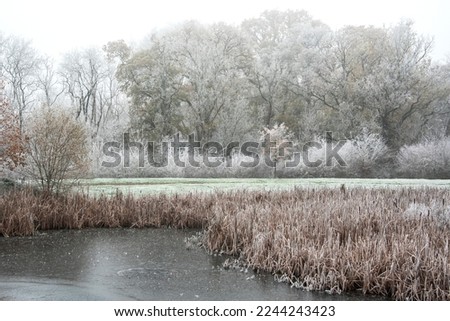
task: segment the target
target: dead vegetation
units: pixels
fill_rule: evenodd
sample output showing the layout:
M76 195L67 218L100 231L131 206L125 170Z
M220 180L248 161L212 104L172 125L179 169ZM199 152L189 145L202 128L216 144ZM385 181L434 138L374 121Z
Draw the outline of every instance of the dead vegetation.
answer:
M37 230L99 228L106 228L125 227L136 228L170 226L177 228L200 228L206 225L207 218L204 214L212 207L213 200L201 202L195 202L195 197L190 195L176 196L170 196L166 195L135 197L118 193L114 196L106 196L92 197L82 194L74 194L62 195L34 192L30 190L21 190L5 194L0 200L0 226L0 234L7 236L22 236L31 235Z
M3 195L0 199L0 234L7 236L32 234L38 229L78 229L88 227L150 227L169 226L179 228L201 228L205 230L202 242L207 249L237 256L249 267L274 273L280 278L304 289L340 292L360 290L364 293L380 295L400 300L450 300L450 264L449 247L450 223L449 190L425 188L419 189L297 189L287 192L254 191L218 192L209 194L169 195L159 195L136 197L118 194L112 197L89 197L79 194L60 196L37 194L30 191L16 191Z

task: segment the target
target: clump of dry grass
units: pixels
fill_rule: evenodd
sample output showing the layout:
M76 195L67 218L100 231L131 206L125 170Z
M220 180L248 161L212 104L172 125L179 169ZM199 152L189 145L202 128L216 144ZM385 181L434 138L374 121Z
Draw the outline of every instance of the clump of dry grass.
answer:
M209 194L134 196L118 194L112 197L90 197L80 194L61 196L38 194L26 190L7 193L0 198L0 235L31 235L35 230L95 227L151 227L170 226L180 228L204 228L203 245L212 251L224 252L238 257L249 267L274 273L281 279L306 289L339 292L361 290L365 293L385 296L400 300L450 300L450 264L449 247L450 223L448 205L450 191L443 189L340 189L298 189L283 192L255 191L218 192Z

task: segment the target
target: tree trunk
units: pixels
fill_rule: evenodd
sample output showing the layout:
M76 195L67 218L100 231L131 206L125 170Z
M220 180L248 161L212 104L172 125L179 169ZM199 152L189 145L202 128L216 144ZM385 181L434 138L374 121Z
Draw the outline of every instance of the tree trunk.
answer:
M448 137L450 137L450 118L449 116L447 123L446 132L445 136Z

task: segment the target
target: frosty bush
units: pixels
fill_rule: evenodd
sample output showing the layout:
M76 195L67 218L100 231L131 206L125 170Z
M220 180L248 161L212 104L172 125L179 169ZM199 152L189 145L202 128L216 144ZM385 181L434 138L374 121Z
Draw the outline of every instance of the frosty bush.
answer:
M294 176L294 171L298 176L307 177L364 177L385 176L389 174L382 170L388 155L388 148L381 137L364 129L362 133L353 139L347 140L343 146L339 150L339 154L343 159L345 166L336 162L329 163L323 162L318 162L316 166L314 163L318 160L324 160L328 157L326 148L316 148L316 146L327 146L327 141L323 138L316 138L308 149L303 148L303 161L298 168L287 169L287 176Z
M414 145L402 147L397 156L398 170L400 175L403 176L417 178L450 178L450 137L444 137L444 138L432 140L426 140L420 143Z
M348 166L344 169L346 176L355 177L366 177L383 176L387 173L380 173L388 153L388 148L380 135L374 133L370 133L368 130L364 129L362 133L351 140L348 140L342 149L341 154Z

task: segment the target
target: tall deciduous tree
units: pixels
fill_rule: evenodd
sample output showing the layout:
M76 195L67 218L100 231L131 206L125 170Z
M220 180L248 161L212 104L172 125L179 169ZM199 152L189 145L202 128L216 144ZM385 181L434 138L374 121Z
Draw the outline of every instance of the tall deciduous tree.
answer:
M188 127L196 132L197 136L200 140L209 140L220 130L221 126L233 127L237 122L241 122L240 127L245 132L249 124L241 121L249 118L238 110L247 99L248 89L245 73L248 68L251 57L243 39L235 28L224 24L215 24L208 27L202 26L196 23L188 23L183 26L175 38L177 38L175 50L176 63L182 73L183 81L181 98L183 111ZM239 133L231 133L233 137L221 137L226 140L239 138ZM232 114L241 114L239 119L234 118Z
M62 80L56 72L54 62L52 58L48 57L43 57L41 61L41 66L39 74L37 76L37 85L40 91L39 100L46 106L50 106L57 105L62 96L64 92L64 88Z
M124 63L119 67L118 76L132 101L132 107L136 125L147 135L158 138L179 131L186 133L195 132L199 140L209 140L217 133L227 136L226 140L242 136L249 124L242 121L246 119L245 110L246 91L247 83L244 70L248 67L250 54L236 28L221 24L203 26L195 22L188 22L165 33L153 35L147 49L138 50Z
M120 93L115 77L116 66L106 59L106 54L99 49L95 48L89 48L89 49L73 51L65 56L61 67L60 74L63 80L65 90L75 108L76 119L83 120L90 128L92 137L96 137L99 132L105 124L113 110L118 104Z
M437 70L430 62L431 41L421 37L414 31L412 23L405 21L391 28L357 27L346 27L336 32L330 46L316 53L317 60L301 73L305 92L316 104L321 113L318 123L330 130L337 131L348 137L356 135L364 128L380 133L389 147L397 149L404 144L409 144L419 139L424 127L436 114L436 105L448 96L448 86L437 77Z
M432 66L430 55L432 42L418 35L412 28L412 22L403 22L387 31L387 41L383 58L372 73L365 77L361 95L364 107L376 112L375 116L381 128L381 133L388 146L398 149L403 145L418 141L421 127L425 125L435 113L435 104L448 95L448 90L445 85L437 81L436 72Z
M107 50L109 54L119 55L122 61L117 70L117 76L122 85L122 89L126 92L131 101L131 106L132 115L131 119L133 127L139 136L154 139L170 135L178 131L183 131L182 118L180 114L180 94L182 82L181 74L171 57L172 54L167 42L154 36L151 40L151 44L148 49L143 49L131 54L124 54L131 51L120 44L110 44Z
M19 127L22 131L24 127L25 113L36 103L36 93L38 89L37 78L39 73L41 60L38 54L29 41L16 37L10 36L3 41L3 50L0 51L2 64L1 73L6 81L6 86L11 100L11 104L18 116L19 122Z
M310 38L314 33L310 30L324 26L319 21L315 21L304 11L289 11L283 12L274 10L262 13L260 17L244 21L241 27L242 31L253 50L254 61L248 77L253 89L252 102L253 108L256 112L262 125L271 126L276 122L285 122L290 123L295 127L292 116L296 118L301 118L303 101L297 99L294 88L298 87L299 74L297 69L298 56L303 54L304 45L311 39L304 38L305 44L300 41L302 33Z

